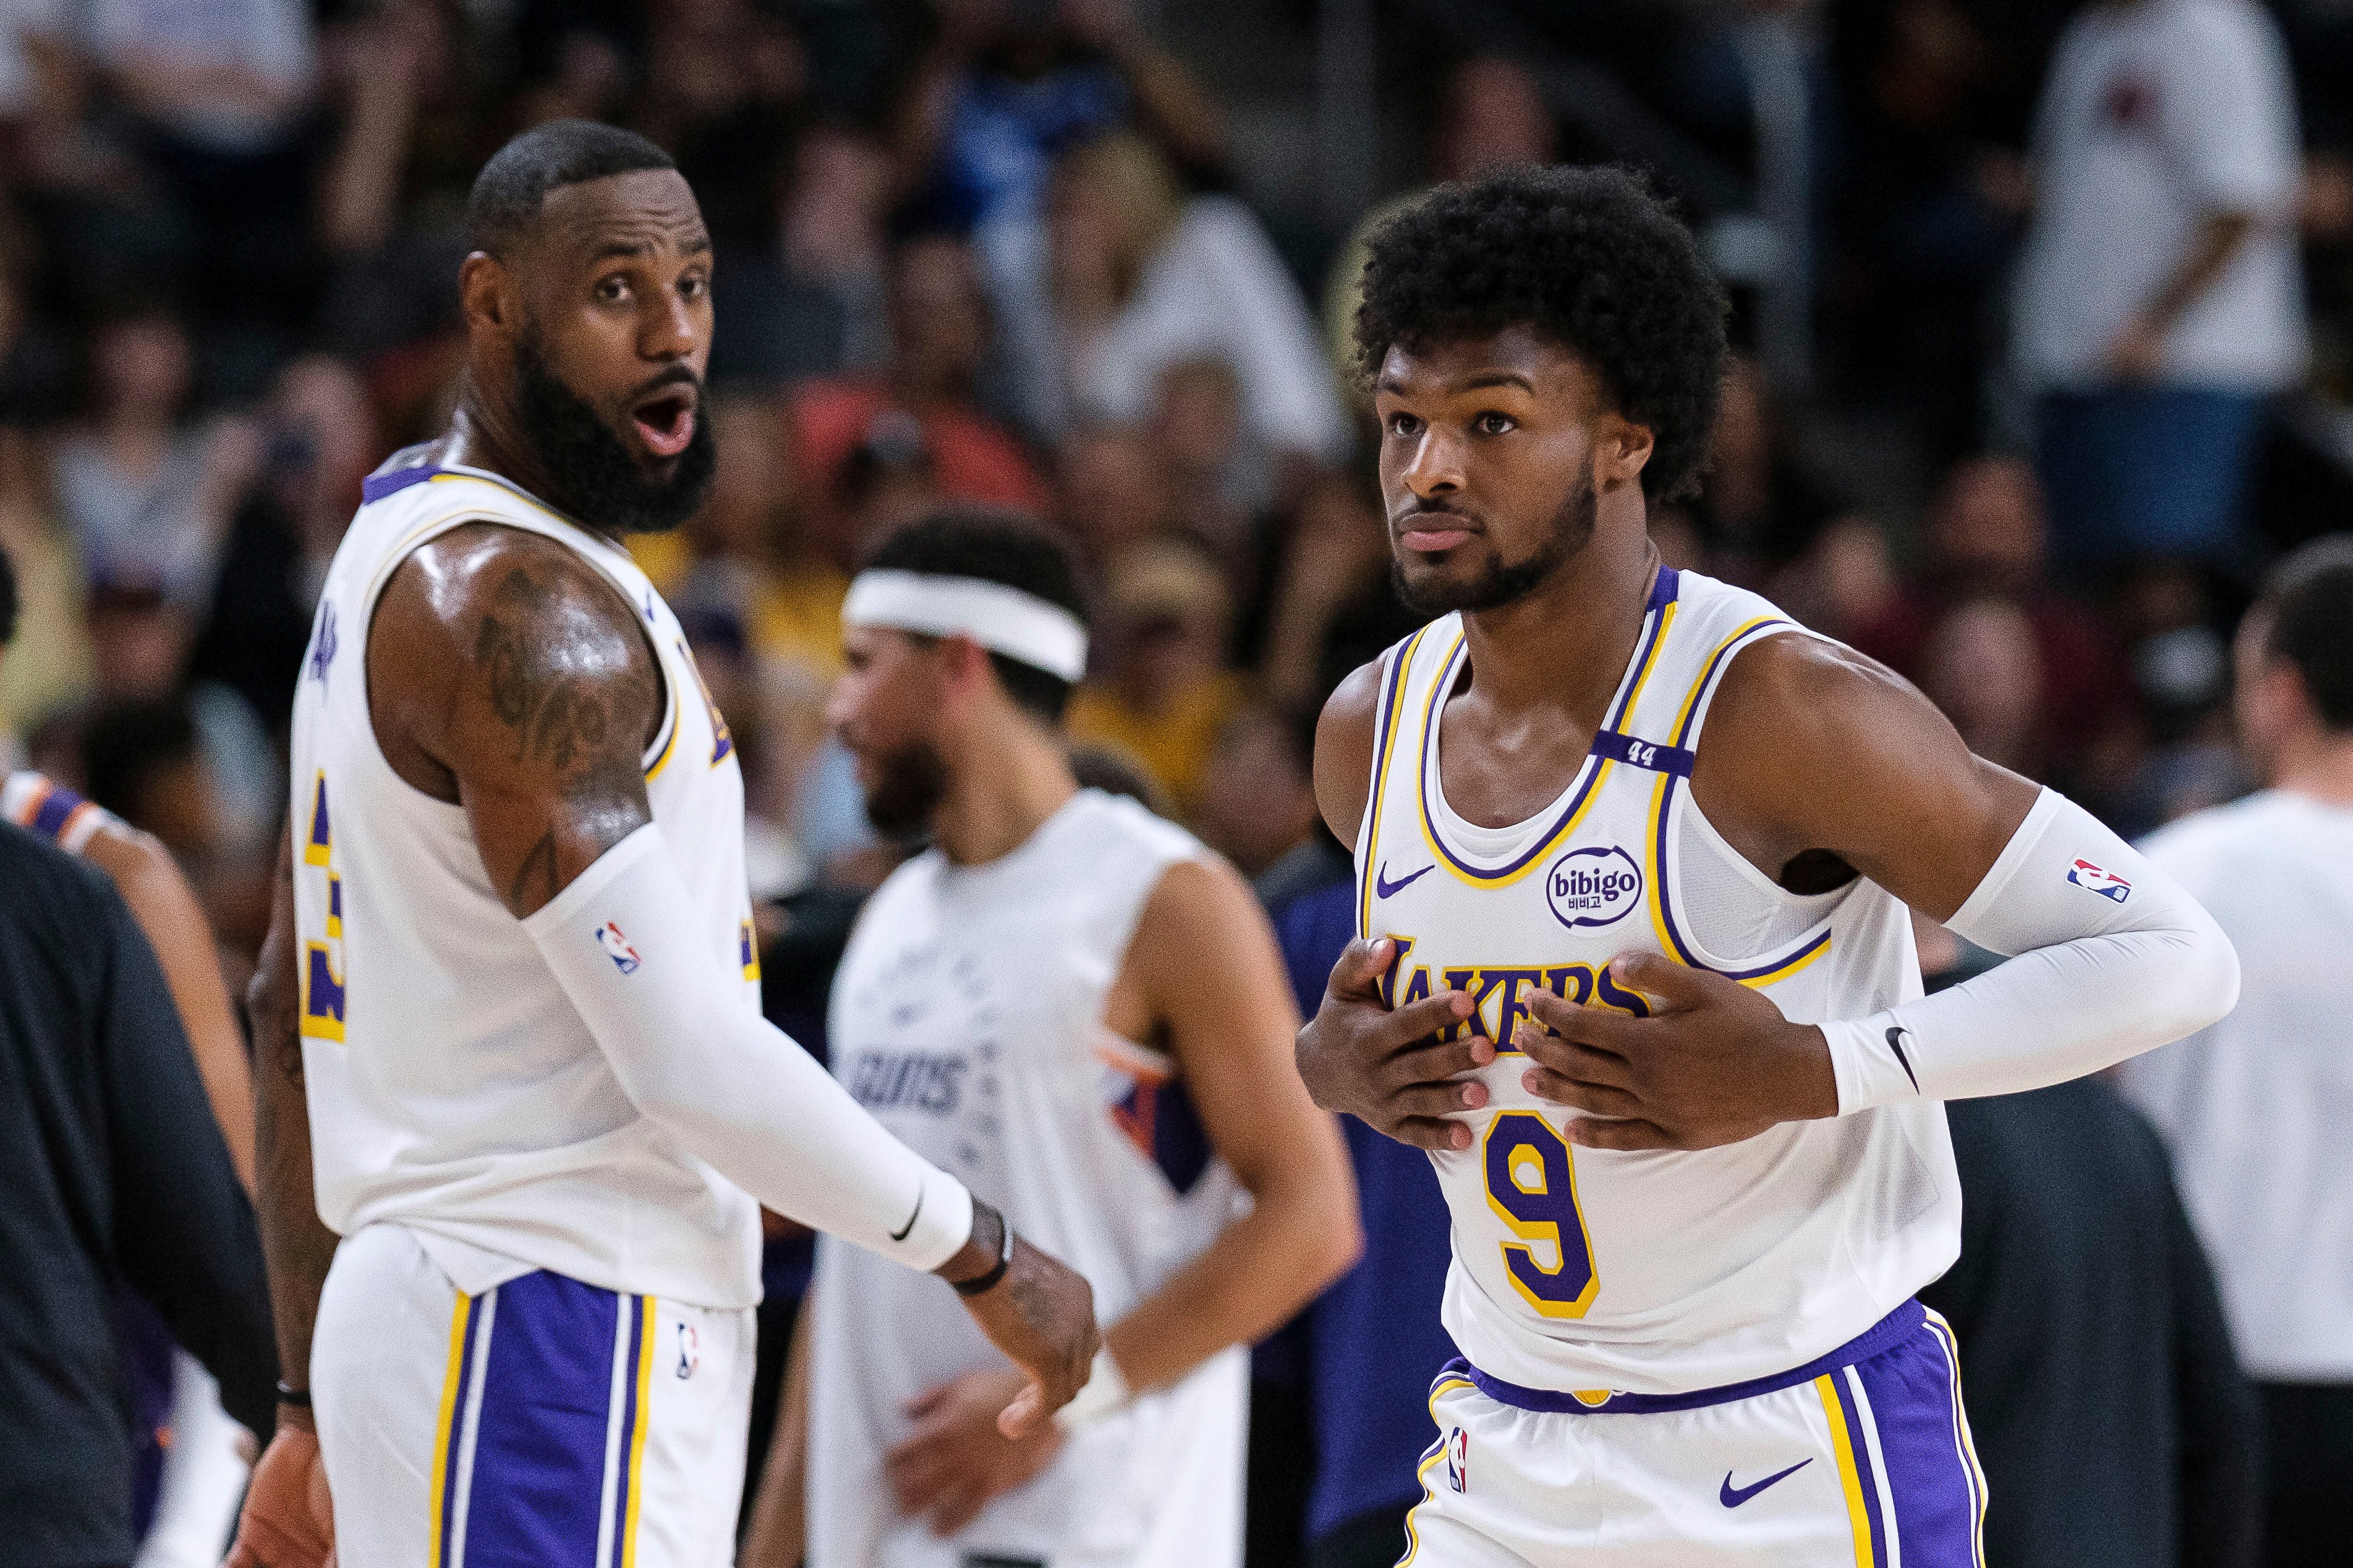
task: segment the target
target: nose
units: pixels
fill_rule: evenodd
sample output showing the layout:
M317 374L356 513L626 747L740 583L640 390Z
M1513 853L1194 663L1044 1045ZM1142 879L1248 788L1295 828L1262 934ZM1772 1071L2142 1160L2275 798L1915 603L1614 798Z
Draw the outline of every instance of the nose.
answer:
M1414 443L1400 478L1407 488L1426 503L1455 494L1463 488L1460 446L1434 426L1425 428Z
M846 730L854 715L856 706L849 677L844 676L838 679L828 696L823 713L824 720L830 733L846 742Z
M702 346L709 312L673 289L659 292L641 315L639 351L644 359L665 363L689 359Z

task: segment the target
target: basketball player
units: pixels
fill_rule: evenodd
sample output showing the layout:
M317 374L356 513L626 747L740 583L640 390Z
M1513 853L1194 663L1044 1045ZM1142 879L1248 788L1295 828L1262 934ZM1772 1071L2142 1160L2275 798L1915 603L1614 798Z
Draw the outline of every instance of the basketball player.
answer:
M1360 939L1341 957L1298 1058L1317 1100L1430 1151L1454 1218L1443 1319L1465 1358L1440 1375L1407 1557L1418 1565L1847 1563L1953 1568L1975 1563L1984 1497L1957 1397L1949 1333L1910 1298L1957 1256L1958 1197L1940 1100L2028 1089L2086 1073L2212 1021L2234 1000L2237 960L2212 921L2171 882L2074 805L1977 758L1915 689L1740 589L1663 567L1645 531L1650 506L1684 489L1705 447L1723 358L1723 298L1685 231L1633 180L1617 171L1550 169L1438 189L1373 239L1357 331L1374 387L1396 571L1408 602L1436 618L1335 693L1318 731L1317 791L1333 830L1356 846ZM2012 962L1922 1000L1906 902Z
M1135 802L1077 785L1059 727L1087 648L1074 566L1061 544L1017 520L950 513L916 522L879 545L851 585L843 613L846 663L828 716L857 763L871 816L885 834L929 833L933 845L887 879L861 915L838 974L828 1037L837 1075L881 1121L1086 1273L1108 1327L1087 1387L1057 1423L1008 1443L992 1419L1022 1375L952 1312L866 1255L823 1241L812 1295L808 1561L812 1568L954 1568L976 1563L1240 1568L1250 1343L1291 1318L1355 1258L1359 1241L1354 1194L1338 1131L1287 1068L1296 1015L1267 921L1243 879L1188 834ZM750 1562L790 1561L765 1542Z
M894 1140L758 1011L738 763L671 614L615 541L630 531L672 527L696 508L712 468L699 403L711 332L710 242L691 192L662 153L632 133L567 121L521 134L485 165L470 200L472 248L459 274L470 365L451 431L373 475L322 590L294 716L291 852L256 1000L266 1031L260 1186L290 1409L247 1517L246 1562L309 1562L323 1544L301 1496L322 1453L344 1568L520 1563L694 1568L728 1560L742 1486L761 1203L946 1280L1028 1379L997 1418L1026 1432L1083 1384L1095 1342L1084 1280L1016 1239L996 1211Z

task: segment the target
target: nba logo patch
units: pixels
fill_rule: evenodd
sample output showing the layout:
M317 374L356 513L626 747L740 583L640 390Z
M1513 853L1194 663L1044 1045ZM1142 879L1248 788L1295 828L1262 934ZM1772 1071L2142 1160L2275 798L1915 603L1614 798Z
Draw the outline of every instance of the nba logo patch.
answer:
M679 1358L674 1375L681 1381L691 1378L699 1366L699 1334L691 1325L682 1322L678 1325L678 1342Z
M596 931L596 940L623 975L633 973L641 964L640 957L615 922L608 921Z
M2067 880L2121 905L2127 898L2132 888L2128 881L2081 858L2076 858L2067 874Z
M1445 1442L1446 1474L1449 1488L1460 1494L1468 1492L1468 1435L1466 1430L1459 1426L1451 1429Z

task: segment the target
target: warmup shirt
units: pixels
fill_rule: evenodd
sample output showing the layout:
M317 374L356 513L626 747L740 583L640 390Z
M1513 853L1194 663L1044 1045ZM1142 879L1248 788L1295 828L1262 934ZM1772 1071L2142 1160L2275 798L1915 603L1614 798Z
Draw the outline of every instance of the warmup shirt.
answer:
M1385 986L1396 1005L1454 986L1477 999L1466 1027L1505 1043L1539 988L1587 1004L1641 1015L1647 1005L1604 973L1618 953L1643 949L1757 986L1797 1022L1858 1017L1922 994L1907 910L1868 879L1815 897L1789 894L1746 862L1699 811L1688 778L1715 691L1733 654L1760 638L1804 632L1757 596L1694 574L1659 570L1633 651L1589 757L1556 800L1524 822L1494 829L1468 823L1444 800L1438 763L1445 698L1461 672L1466 651L1460 616L1442 616L1392 651L1382 666L1373 786L1356 852L1359 930L1396 940L1400 955ZM1574 1151L1560 1131L1566 1113L1522 1087L1525 1058L1505 1048L1481 1075L1490 1104L1461 1118L1475 1134L1470 1149L1430 1155L1454 1219L1443 1321L1471 1365L1493 1379L1537 1390L1666 1394L1720 1387L1788 1371L1861 1336L1951 1263L1958 1247L1959 1194L1941 1105L1925 1100L1783 1125L1732 1145L1695 1152Z
M836 979L828 1033L835 1074L889 1130L1000 1208L1018 1232L1088 1278L1099 1322L1112 1325L1207 1247L1235 1214L1240 1184L1210 1153L1170 1058L1108 1032L1102 1015L1147 898L1169 867L1206 853L1190 836L1125 799L1083 789L1008 856L965 868L931 849L895 871L867 905ZM1180 1383L1080 1428L1039 1478L990 1503L973 1523L946 1542L897 1512L881 1473L884 1454L908 1434L907 1402L965 1372L1007 1366L949 1291L831 1237L821 1237L815 1286L809 1473L810 1568L952 1568L980 1563L1099 1563L1131 1568L1210 1568L1240 1563L1249 1363L1241 1346L1216 1354Z
M530 936L490 884L462 807L427 796L396 774L377 746L366 692L365 646L377 598L397 566L427 541L482 520L553 539L601 572L637 611L661 667L665 710L642 761L652 814L701 917L701 935L741 975L741 1006L756 1017L758 988L743 847L743 783L728 731L702 688L678 621L627 553L486 471L425 467L405 453L371 479L325 583L293 714L291 780L301 1019L320 1215L344 1237L374 1224L400 1225L468 1296L539 1268L600 1289L723 1309L749 1307L759 1299L757 1205L637 1110Z

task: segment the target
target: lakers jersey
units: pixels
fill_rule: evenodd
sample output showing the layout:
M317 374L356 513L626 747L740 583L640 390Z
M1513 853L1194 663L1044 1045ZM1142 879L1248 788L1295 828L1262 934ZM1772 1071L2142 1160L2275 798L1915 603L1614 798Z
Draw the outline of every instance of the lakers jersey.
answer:
M380 1222L404 1225L461 1289L471 1295L539 1268L603 1289L725 1309L757 1301L757 1205L636 1110L532 942L489 880L461 807L424 795L399 776L380 752L369 712L366 635L378 596L398 565L426 542L459 525L484 521L540 535L575 552L608 580L654 649L666 691L659 730L641 759L651 811L702 916L701 936L742 975L741 1005L757 1012L757 972L744 859L742 775L726 727L702 689L679 623L627 553L487 471L427 466L414 448L366 480L363 503L332 562L317 611L293 713L291 802L301 1025L320 1215L339 1234Z
M1474 998L1474 1012L1457 1026L1498 1041L1470 1148L1431 1154L1453 1221L1443 1321L1472 1364L1513 1384L1604 1399L1610 1391L1674 1394L1784 1372L1855 1337L1950 1264L1958 1245L1959 1194L1941 1106L1930 1102L1780 1126L1733 1145L1687 1152L1574 1149L1562 1132L1572 1111L1532 1097L1520 1082L1527 1062L1507 1044L1536 991L1641 1016L1647 1000L1618 985L1606 967L1620 952L1648 951L1757 986L1796 1022L1865 1015L1921 993L1906 908L1867 879L1814 897L1788 893L1745 860L1704 818L1689 785L1711 700L1732 658L1765 637L1804 633L1757 595L1693 574L1660 569L1631 656L1587 759L1556 800L1525 822L1492 828L1467 822L1447 804L1438 763L1447 698L1464 675L1467 650L1460 616L1440 618L1389 652L1382 665L1371 795L1356 847L1360 931L1398 943L1384 994L1398 1005L1451 986Z

